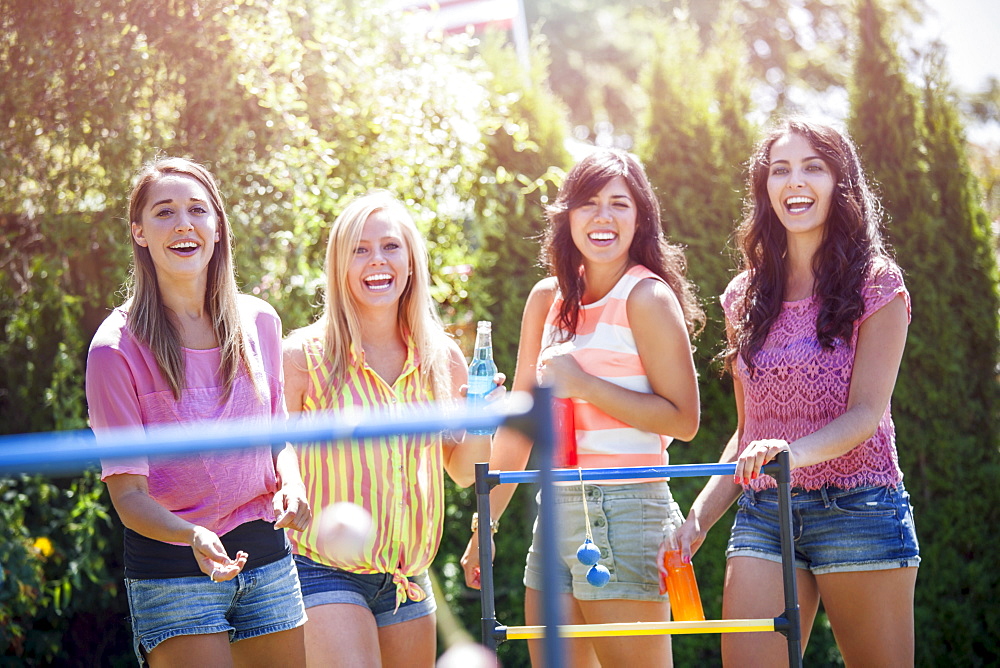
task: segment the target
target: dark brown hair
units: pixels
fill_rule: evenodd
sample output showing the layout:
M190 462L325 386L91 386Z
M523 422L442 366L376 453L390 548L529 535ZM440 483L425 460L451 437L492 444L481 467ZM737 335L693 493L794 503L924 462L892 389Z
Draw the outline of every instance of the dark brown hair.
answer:
M694 284L686 278L686 262L682 247L667 242L662 229L659 204L641 164L633 155L619 149L601 149L590 154L573 167L560 188L554 203L546 209L548 224L544 233L540 259L551 275L556 277L563 298L558 321L560 328L571 336L576 332L585 281L581 273L582 255L572 240L568 212L586 203L614 178L622 177L626 182L637 208L636 229L629 251L629 259L644 266L665 280L675 293L681 305L689 334L693 339L704 326L705 316L696 298Z
M771 148L778 139L793 134L801 135L823 159L832 171L835 185L822 243L813 257L813 270L816 277L815 295L821 303L816 323L817 339L824 348L832 348L836 341L850 342L854 322L863 315L864 305L861 289L877 259L888 257L881 235L882 207L867 183L856 148L850 138L830 126L802 119L782 119L759 143L749 162L744 218L736 230L736 240L748 278L745 291L737 305L738 317L731 323L733 335L723 356L730 372L737 357L741 357L753 374L753 358L761 348L781 309L787 277L785 258L787 243L785 230L770 203L767 187Z

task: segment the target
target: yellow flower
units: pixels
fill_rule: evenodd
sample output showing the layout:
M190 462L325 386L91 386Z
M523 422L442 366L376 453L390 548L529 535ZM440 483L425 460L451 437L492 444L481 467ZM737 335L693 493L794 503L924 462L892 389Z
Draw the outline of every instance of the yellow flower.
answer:
M49 538L43 536L36 539L33 544L34 548L40 552L45 557L50 557L54 549Z

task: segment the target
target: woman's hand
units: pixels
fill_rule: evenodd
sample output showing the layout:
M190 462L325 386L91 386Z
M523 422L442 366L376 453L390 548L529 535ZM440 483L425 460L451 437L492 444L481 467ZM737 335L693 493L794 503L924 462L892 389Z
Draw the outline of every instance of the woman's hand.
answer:
M275 471L278 485L278 489L272 500L275 521L274 529L289 528L300 531L305 529L309 524L312 518L312 511L300 473L296 454L291 444L287 443L274 457Z
M789 453L789 460L790 468L795 468L794 457L787 441L779 439L765 439L751 442L737 458L734 479L735 484L748 484L759 476L761 468L775 458L780 452L785 451Z
M506 394L506 388L504 387L506 380L506 375L502 373L498 372L493 378L496 387L489 391L485 396L487 404L491 404L502 399ZM463 399L468 397L468 384L462 384L459 388L459 394Z
M273 505L275 520L274 529L290 528L299 531L304 530L309 524L312 518L312 511L306 493L304 485L299 481L283 485L273 496Z
M499 372L494 376L493 381L496 386L485 395L485 398L487 405L501 405L496 402L500 402L505 398L507 391L505 387L506 375Z
M241 572L247 561L248 555L242 551L238 552L235 559L231 559L228 555L218 536L207 528L195 525L193 530L190 544L200 569L215 582L222 582L233 579Z
M542 352L537 368L537 379L539 384L551 386L556 397L561 398L571 398L570 388L575 387L582 378L588 375L570 353L572 349L561 345L548 347Z
M698 519L692 515L687 518L674 532L672 541L669 536L665 536L659 547L657 555L657 564L660 576L660 595L666 594L666 580L668 573L664 563L668 552L679 549L681 556L681 562L685 564L690 563L693 556L704 542L707 532L702 530Z
M694 555L702 545L707 535L707 530L703 530L697 517L690 514L675 532L674 536L681 553L682 562L689 563Z
M475 589L480 589L481 585L481 573L479 551L479 532L477 531L472 533L470 540L460 560L460 563L465 573L465 580L468 587ZM495 555L495 545L491 534L491 555Z
M656 559L657 568L659 573L659 592L661 596L667 593L667 584L668 572L665 565L667 553L673 549L669 539L665 536L658 549Z
M234 559L230 559L220 539L213 531L182 519L162 506L149 495L147 476L131 474L116 474L107 477L106 481L113 504L125 526L143 536L163 542L189 544L200 570L217 582L231 579L240 573L247 561L247 553L240 551Z

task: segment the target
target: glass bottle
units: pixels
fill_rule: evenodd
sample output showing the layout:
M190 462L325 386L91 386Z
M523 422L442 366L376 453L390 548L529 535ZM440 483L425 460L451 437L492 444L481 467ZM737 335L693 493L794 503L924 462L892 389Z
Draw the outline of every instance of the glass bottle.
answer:
M468 376L467 404L470 409L481 408L486 405L485 396L495 388L494 378L497 372L497 367L493 359L492 340L492 326L490 321L479 321L477 325L477 333L475 347L472 361L469 367ZM492 435L495 431L495 429L469 429L467 433L479 435Z

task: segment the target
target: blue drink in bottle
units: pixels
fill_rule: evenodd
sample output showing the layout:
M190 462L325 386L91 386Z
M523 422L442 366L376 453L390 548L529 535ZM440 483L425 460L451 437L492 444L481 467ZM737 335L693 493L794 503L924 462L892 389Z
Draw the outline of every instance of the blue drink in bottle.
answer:
M472 361L469 367L468 378L467 404L470 409L481 408L486 404L485 395L495 388L494 377L497 372L497 367L493 359L491 328L491 321L479 321L477 327L477 333L474 353ZM496 429L469 429L467 433L479 435L492 435Z

